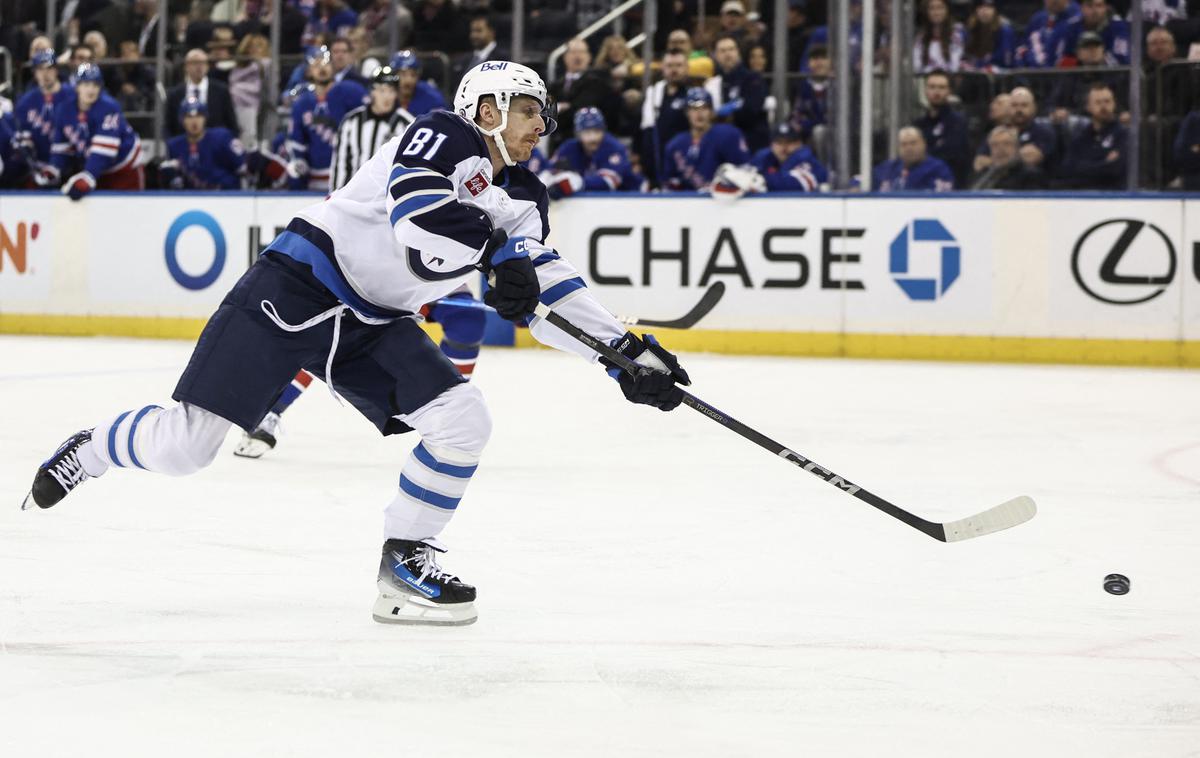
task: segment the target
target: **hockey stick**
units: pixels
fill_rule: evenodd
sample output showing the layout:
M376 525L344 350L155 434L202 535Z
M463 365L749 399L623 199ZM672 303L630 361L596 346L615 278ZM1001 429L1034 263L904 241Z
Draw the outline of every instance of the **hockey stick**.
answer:
M941 542L955 542L985 535L1015 526L1031 519L1036 513L1036 504L1029 496L1020 496L967 518L945 523L931 522L901 508L849 481L834 472L795 452L684 391L683 403L770 452L783 458L877 509ZM534 313L600 354L623 370L632 374L650 370L636 363L608 345L583 331L545 305L539 303Z
M676 319L660 320L622 316L617 318L626 326L640 326L677 329L690 329L709 313L723 297L725 286L723 282L717 281L711 285L692 309L682 317ZM434 302L436 305L481 310L495 312L491 307L477 300L462 298L442 298Z

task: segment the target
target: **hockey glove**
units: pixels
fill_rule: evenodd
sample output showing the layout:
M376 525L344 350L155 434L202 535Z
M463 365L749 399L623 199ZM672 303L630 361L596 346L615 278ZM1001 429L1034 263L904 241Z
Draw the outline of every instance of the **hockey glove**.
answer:
M575 171L560 171L558 172L546 172L542 178L547 187L547 191L550 199L555 200L562 199L582 190L584 185L583 178Z
M725 103L717 109L716 114L718 118L728 117L734 115L743 105L742 99L738 99Z
M84 171L71 176L63 186L61 191L65 194L73 201L77 201L81 199L96 187L96 179L89 173Z
M540 286L534 266L528 255L528 237L516 237L509 239L503 230L495 230L485 247L480 266L488 279L490 288L484 295L484 302L496 310L503 319L521 322L535 310L541 293Z
M651 405L665 411L673 410L682 402L683 394L678 385L690 385L690 378L675 356L660 345L654 335L644 333L640 339L629 331L613 345L622 354L644 367L635 377L603 357L599 359L608 369L608 373L616 379L629 402Z
M46 187L57 186L61 180L61 176L59 170L50 164L38 164L33 173L33 178L38 187Z
M185 184L179 161L174 159L162 161L159 165L159 177L160 185L165 188L175 190L181 190L185 188Z
M286 165L286 172L289 178L294 179L301 179L307 176L310 172L310 168L306 161L300 158L289 161Z

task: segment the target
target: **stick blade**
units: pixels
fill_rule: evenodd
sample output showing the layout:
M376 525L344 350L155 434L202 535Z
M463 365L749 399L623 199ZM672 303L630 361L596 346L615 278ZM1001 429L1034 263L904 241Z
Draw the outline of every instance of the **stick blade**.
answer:
M1019 496L999 505L970 517L943 524L946 542L956 542L981 536L1011 528L1032 519L1037 513L1036 503L1029 496Z

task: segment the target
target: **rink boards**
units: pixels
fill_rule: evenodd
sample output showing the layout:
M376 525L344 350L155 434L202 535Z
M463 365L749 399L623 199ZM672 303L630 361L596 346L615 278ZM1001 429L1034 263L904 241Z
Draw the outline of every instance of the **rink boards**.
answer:
M1200 366L1200 201L1180 196L885 196L763 197L724 203L701 197L637 196L579 197L552 206L550 242L574 265L614 313L662 319L683 315L714 280L726 283L726 296L697 329L668 335L677 349L760 354L1112 363ZM98 194L76 204L54 194L0 194L0 332L194 337L231 285L292 214L321 196L236 193ZM492 342L531 345L528 332L495 326Z

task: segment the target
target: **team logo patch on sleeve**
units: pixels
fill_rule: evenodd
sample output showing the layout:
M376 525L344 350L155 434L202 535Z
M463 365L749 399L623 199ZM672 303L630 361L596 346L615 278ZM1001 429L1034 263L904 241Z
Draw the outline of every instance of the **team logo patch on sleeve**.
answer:
M477 196L483 192L488 186L488 180L481 171L467 180L465 186L472 196Z

